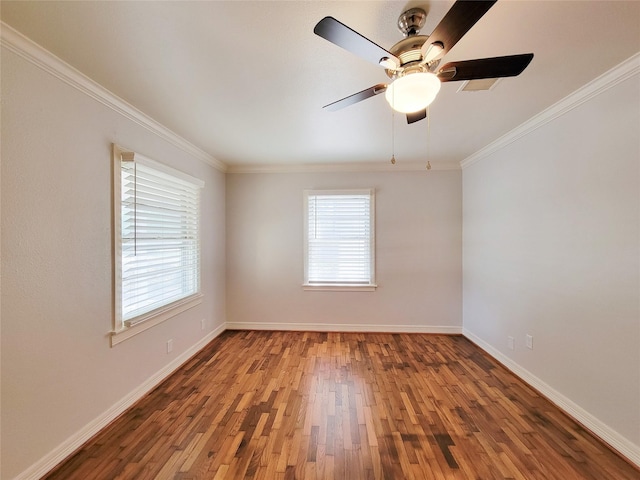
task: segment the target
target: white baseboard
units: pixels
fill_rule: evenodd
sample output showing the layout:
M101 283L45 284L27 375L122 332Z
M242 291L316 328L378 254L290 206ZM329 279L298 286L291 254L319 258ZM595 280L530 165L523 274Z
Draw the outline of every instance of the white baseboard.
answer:
M568 398L563 395L495 348L468 330L463 328L463 335L481 348L528 384L534 388L562 410L631 462L640 468L640 446L633 443Z
M164 380L212 340L228 329L233 330L270 330L313 331L411 333L462 334L462 327L442 326L436 326L360 325L326 324L306 324L272 323L268 324L256 322L229 322L218 327L147 380L99 416L78 431L53 450L12 480L36 480L41 478L72 454L86 442Z
M442 334L462 334L462 326L425 326L405 325L339 324L311 323L272 323L250 322L227 322L226 327L229 330L268 330L291 331L341 332L385 333L419 333Z
M129 408L137 401L159 384L212 340L226 330L273 330L296 331L349 332L399 333L462 334L477 345L519 377L541 393L560 408L583 425L626 458L640 467L640 447L634 444L512 360L471 332L458 326L371 325L341 324L270 323L248 322L229 322L218 327L107 410L30 467L17 476L13 480L36 480L44 476L96 434Z
M78 449L87 441L128 409L136 402L159 384L226 329L226 324L222 324L180 355L103 413L82 428L53 450L20 474L13 480L36 480L41 478Z

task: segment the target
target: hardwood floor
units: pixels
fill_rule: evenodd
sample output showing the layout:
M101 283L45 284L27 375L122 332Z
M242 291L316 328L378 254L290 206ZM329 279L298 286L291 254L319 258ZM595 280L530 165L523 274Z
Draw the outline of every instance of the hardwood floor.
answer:
M639 472L465 338L440 335L227 331L45 478L52 479L268 479L430 479L545 479L639 480Z

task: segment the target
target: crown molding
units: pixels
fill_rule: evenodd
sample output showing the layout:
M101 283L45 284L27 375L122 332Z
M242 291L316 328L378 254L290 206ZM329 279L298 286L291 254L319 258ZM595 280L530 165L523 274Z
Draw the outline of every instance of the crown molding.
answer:
M517 127L460 162L460 166L463 170L550 122L631 77L640 73L640 52L639 52L564 98L541 112Z
M105 88L41 46L0 20L0 45L67 84L151 132L201 161L223 172L227 171L227 165L188 141Z
M455 170L461 170L460 165L454 162L430 162L432 168L427 171L426 163L418 162L403 163L399 162L394 165L389 163L373 162L362 162L358 163L354 162L339 164L334 163L318 164L290 164L272 165L268 164L262 165L229 165L226 173L364 173L387 172L420 172Z

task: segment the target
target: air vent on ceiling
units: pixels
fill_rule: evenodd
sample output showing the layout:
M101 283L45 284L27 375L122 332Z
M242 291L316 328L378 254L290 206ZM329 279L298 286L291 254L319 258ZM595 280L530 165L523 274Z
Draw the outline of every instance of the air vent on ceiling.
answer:
M465 81L457 91L458 92L472 92L492 90L501 78L489 78L487 79L481 79L469 80Z

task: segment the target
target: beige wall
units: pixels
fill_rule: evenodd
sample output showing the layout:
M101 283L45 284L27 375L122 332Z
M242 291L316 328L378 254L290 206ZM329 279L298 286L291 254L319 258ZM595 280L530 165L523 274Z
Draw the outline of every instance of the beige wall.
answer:
M608 430L616 431L633 452L640 452L640 212L638 76L632 77L463 171L344 173L223 174L140 126L4 49L2 53L1 260L2 478L13 478L61 450L116 409L214 333L223 327L290 328L459 332L464 332L555 390ZM108 347L112 313L110 151L112 141L205 180L203 203L203 304L112 348ZM378 289L374 292L310 292L302 290L302 190L306 188L361 188L376 188L376 244ZM534 350L524 349L524 334L534 335ZM515 337L515 350L507 349L506 336ZM173 353L166 354L166 340L173 339Z
M224 225L225 175L49 74L4 49L2 53L2 127L1 202L2 288L1 307L2 329L2 478L12 479L86 427L225 322L225 246ZM202 287L204 303L111 349L108 334L112 327L111 186L110 149L113 141L202 179L206 184L203 192ZM166 354L166 340L173 339L173 353ZM205 331L200 330L200 319L206 319Z
M237 328L308 328L325 330L400 331L430 331L461 332L461 171L429 171L413 172L349 173L267 173L229 174L227 181L227 298L229 326ZM303 189L370 188L376 190L376 280L379 288L373 292L324 292L303 290Z
M563 398L601 433L608 433L640 464L640 119L639 77L634 75L467 168L463 170L464 226L464 329L547 386L556 398ZM533 335L533 350L525 347L525 334ZM507 336L515 337L515 349L508 349Z

